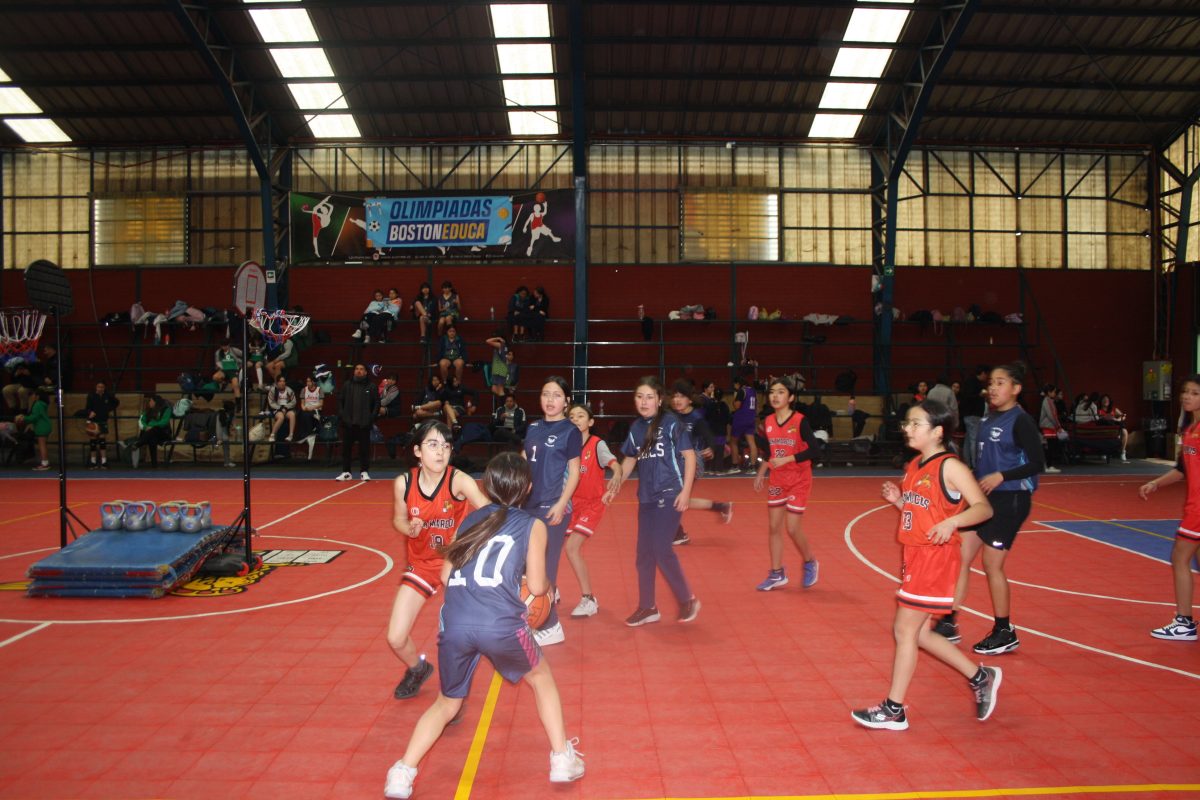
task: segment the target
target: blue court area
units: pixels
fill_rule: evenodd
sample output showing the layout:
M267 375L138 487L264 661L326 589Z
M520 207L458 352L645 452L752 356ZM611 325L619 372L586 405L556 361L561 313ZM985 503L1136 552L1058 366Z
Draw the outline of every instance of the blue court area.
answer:
M1040 524L1065 531L1169 563L1179 521L1174 519L1136 520L1074 520L1040 521Z

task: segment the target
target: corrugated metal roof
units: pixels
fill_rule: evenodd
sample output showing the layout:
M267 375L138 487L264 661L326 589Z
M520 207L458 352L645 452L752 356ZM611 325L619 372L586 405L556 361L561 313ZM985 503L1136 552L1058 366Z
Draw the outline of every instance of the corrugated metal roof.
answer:
M586 0L582 43L571 43L566 1L550 3L560 118L566 137L572 126L572 67L578 61L584 72L586 117L592 138L617 137L798 140L806 137L854 3L850 0L815 2L609 2ZM1144 146L1160 144L1200 111L1200 4L1194 0L1104 0L1054 9L1039 0L982 1L931 95L918 139L929 142ZM169 2L98 0L84 4L50 0L9 0L0 7L0 65L76 142L102 144L237 142L239 130L201 54L193 47ZM307 0L310 13L365 138L412 140L505 137L508 125L487 4L478 0L445 4L374 0ZM308 129L239 1L211 0L209 6L254 94L255 109L269 114L276 138L306 141ZM859 133L860 142L873 142L939 13L939 3L919 0ZM20 142L5 126L0 126L0 145Z

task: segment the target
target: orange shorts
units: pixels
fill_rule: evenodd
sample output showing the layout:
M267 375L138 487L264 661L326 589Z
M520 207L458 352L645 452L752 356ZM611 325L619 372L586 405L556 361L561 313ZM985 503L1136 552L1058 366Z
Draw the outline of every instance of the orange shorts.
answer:
M897 602L905 607L934 614L946 614L953 610L954 593L961 566L962 558L960 545L956 540L944 545L919 546L906 544L902 546L901 585L897 593Z
M1177 537L1193 542L1200 541L1200 513L1195 513L1189 514L1185 513L1177 530Z
M774 471L769 477L768 488L768 507L786 506L789 512L800 514L805 512L812 483L811 475L807 473L792 475L784 473L778 480Z
M577 533L586 537L590 537L598 526L604 514L606 507L600 499L577 502L573 501L573 513L566 534Z
M436 564L421 562L416 564L409 564L401 579L401 585L409 585L428 599L434 595L442 585L441 576L441 562Z

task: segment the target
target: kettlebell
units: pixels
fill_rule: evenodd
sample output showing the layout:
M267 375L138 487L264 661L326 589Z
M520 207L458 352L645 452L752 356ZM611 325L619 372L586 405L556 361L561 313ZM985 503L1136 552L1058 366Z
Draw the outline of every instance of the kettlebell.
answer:
M212 527L212 518L211 503L208 501L201 501L194 504L201 509L202 524L201 528L208 528Z
M130 501L120 500L114 500L100 504L101 524L102 530L120 530L122 527L122 518L126 504Z
M157 506L151 501L145 500L126 503L122 519L122 524L125 530L138 531L145 530L153 526L155 513Z
M180 519L183 506L186 505L186 501L180 500L174 500L163 503L158 506L158 528L164 532L177 532L180 528Z
M194 504L186 504L181 507L180 523L179 528L182 532L193 533L197 533L203 529L203 509L200 505Z

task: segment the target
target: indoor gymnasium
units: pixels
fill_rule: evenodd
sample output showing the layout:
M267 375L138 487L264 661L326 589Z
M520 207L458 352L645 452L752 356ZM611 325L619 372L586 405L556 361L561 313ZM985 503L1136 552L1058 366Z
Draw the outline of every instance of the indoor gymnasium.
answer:
M1200 7L1185 0L958 0L414 2L407 0L7 0L0 20L0 798L568 798L582 800L875 800L1038 797L1199 798L1200 646L1193 608L1200 541Z

